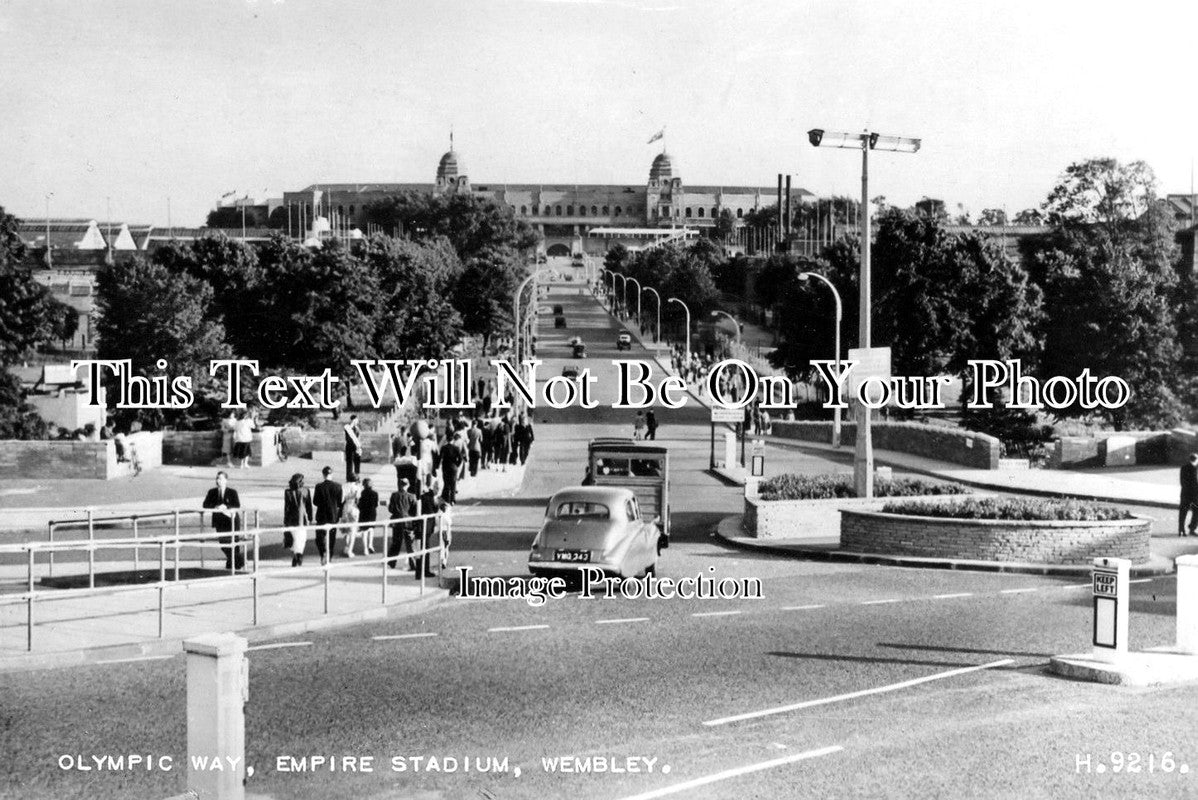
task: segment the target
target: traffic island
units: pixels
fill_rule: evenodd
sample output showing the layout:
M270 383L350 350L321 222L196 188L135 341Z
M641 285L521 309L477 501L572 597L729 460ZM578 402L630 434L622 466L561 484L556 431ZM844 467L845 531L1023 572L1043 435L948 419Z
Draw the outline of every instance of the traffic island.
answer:
M1096 559L1093 566L1093 649L1091 653L1059 655L1050 659L1049 672L1072 679L1098 683L1134 686L1148 686L1198 681L1198 556L1188 555L1176 558L1177 588L1176 640L1174 645L1133 652L1127 648L1130 619L1130 566L1125 559Z

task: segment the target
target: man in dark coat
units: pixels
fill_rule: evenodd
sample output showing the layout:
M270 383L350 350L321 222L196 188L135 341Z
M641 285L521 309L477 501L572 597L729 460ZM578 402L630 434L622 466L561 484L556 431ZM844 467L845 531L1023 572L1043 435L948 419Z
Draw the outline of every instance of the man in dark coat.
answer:
M452 440L448 440L440 447L440 462L443 485L443 490L441 496L446 502L451 504L456 502L456 489L459 472L463 463L463 455L461 449Z
M236 509L241 508L237 491L228 487L227 472L219 471L216 477L216 486L208 491L203 502L203 508L213 510L212 519L213 528L219 533L229 534L238 529ZM243 549L235 544L235 537L226 534L219 539L226 557L225 569L230 570L244 568L245 559Z
M315 521L317 526L316 542L322 565L327 564L335 546L336 529L328 526L336 525L340 519L342 499L342 486L331 479L332 468L327 466L322 469L323 481L316 486L314 491Z
M535 438L531 421L523 415L521 415L513 431L513 441L518 454L519 463L523 465L526 461L528 457L530 448Z
M377 532L376 528L368 524L377 522L377 512L379 505L379 493L373 489L372 480L367 478L362 481L363 489L358 501L359 519L364 537L365 553L374 553L373 541Z
M653 409L649 409L646 413L646 440L655 440L658 424L655 413Z
M399 489L391 494L388 505L388 512L391 520L405 520L418 515L418 498L410 492L409 480L402 477L399 481ZM390 558L388 563L391 568L397 568L399 556L405 546L409 554L414 553L413 540L413 521L395 522L391 526L391 535L387 553ZM415 569L415 561L409 557L409 569Z
M1180 468L1180 493L1178 527L1178 536L1195 535L1198 530L1198 453L1192 453L1189 457L1188 462ZM1187 531L1187 516L1189 516L1189 523Z

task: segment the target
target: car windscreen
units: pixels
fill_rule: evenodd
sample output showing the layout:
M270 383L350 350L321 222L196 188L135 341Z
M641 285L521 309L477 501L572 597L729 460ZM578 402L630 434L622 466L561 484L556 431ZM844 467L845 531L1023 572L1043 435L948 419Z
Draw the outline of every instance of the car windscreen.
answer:
M557 519L576 519L580 518L591 519L608 519L610 515L608 507L602 504L586 501L567 501L559 504L553 517Z

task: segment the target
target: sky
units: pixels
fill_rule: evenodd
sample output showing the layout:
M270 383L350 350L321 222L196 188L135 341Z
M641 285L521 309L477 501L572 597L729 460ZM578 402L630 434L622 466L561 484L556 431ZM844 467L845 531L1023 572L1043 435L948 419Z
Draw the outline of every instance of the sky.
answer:
M1164 193L1191 191L1198 106L1189 96L1198 4L1147 2L835 2L828 0L378 0L3 0L0 14L0 206L22 217L51 216L105 218L161 225L197 225L227 191L263 198L322 182L431 182L452 130L457 151L473 183L644 183L660 143L645 143L664 126L664 143L684 183L773 186L780 171L816 195L860 194L860 156L850 151L810 147L807 129L871 131L922 138L918 154L879 153L870 161L870 194L904 206L930 195L976 214L989 206L1015 212L1040 205L1068 163L1099 156L1149 162Z

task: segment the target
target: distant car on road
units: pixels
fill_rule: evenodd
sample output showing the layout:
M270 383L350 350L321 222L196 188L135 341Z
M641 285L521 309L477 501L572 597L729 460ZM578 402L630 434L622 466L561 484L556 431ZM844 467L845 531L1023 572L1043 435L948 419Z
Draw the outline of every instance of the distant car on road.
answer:
M632 340L630 334L626 332L622 332L617 336L616 343L617 351L626 350L631 350Z
M567 328L566 319L564 316L559 315L554 317L554 328Z
M529 568L533 575L572 574L581 566L590 566L621 577L632 577L655 573L658 559L657 543L661 534L656 521L642 518L636 495L626 488L593 486L562 489L555 493L549 503L543 525L533 542L529 557Z
M572 345L572 354L574 358L585 358L587 354L586 351L586 346L581 341Z
M564 366L561 375L572 379L579 377L582 370L579 364L571 363Z

